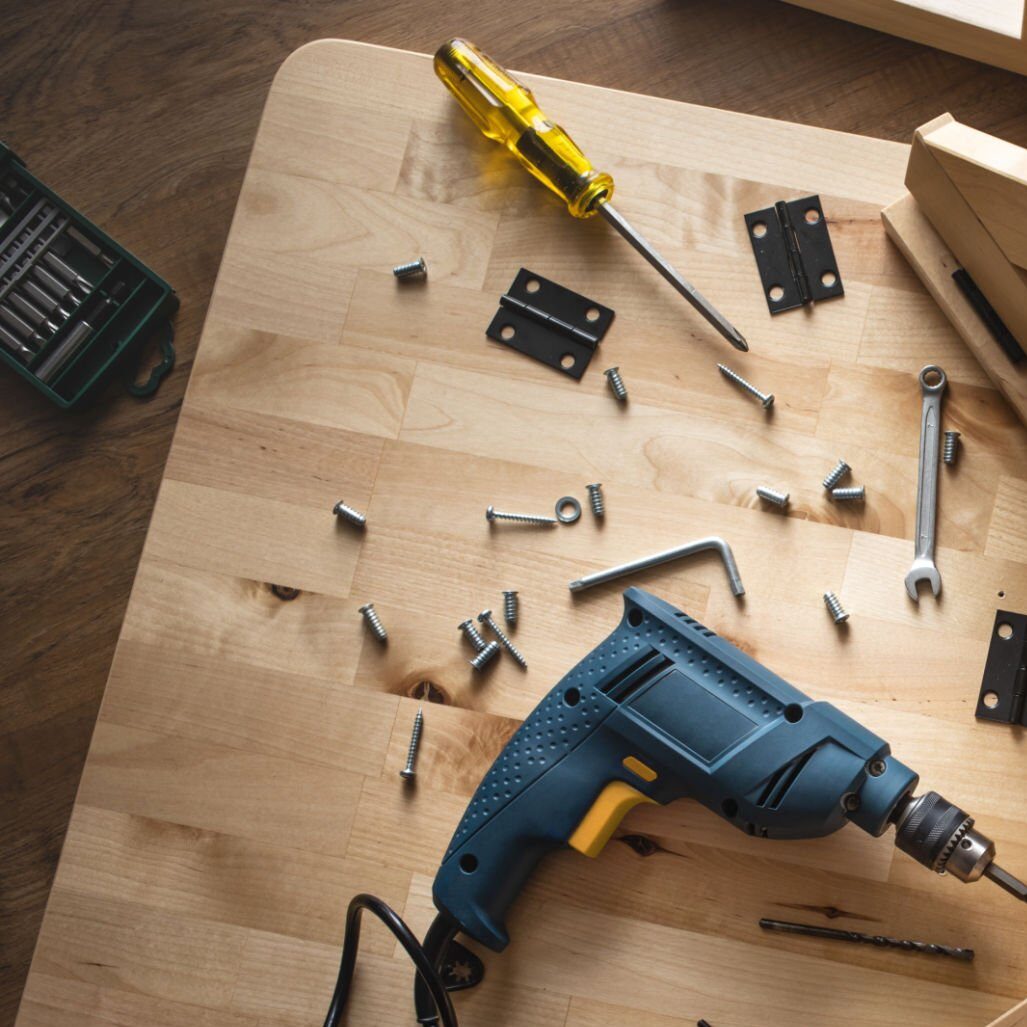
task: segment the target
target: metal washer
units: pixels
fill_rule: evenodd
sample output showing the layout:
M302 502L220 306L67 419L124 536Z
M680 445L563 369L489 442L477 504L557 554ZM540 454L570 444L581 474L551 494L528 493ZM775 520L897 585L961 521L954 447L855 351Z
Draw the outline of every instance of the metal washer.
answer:
M564 524L571 524L580 519L582 512L582 508L580 502L575 498L571 496L565 496L558 500L555 507L555 514L558 520ZM569 515L563 512L566 506L572 507L572 511Z

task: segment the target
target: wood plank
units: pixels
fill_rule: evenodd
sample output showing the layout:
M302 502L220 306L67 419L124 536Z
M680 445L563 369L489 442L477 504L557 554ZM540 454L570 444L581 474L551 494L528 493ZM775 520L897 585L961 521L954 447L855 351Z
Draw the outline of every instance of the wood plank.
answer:
M906 177L906 185L941 236L985 294L1011 332L1018 340L1027 338L1027 319L1023 305L1027 296L1027 283L980 222L972 209L942 169L926 140L931 132L952 123L951 116L945 115L916 130Z
M911 194L884 208L882 216L886 230L901 251L996 388L1002 393L1021 421L1027 424L1027 366L1012 364L950 276L962 265L921 210Z
M797 5L956 53L983 62L1027 74L1027 27L1023 4L1018 0L867 0L787 0Z
M1021 269L1027 267L1027 150L961 123L953 121L929 133L925 139L938 162L1007 258Z
M658 592L802 687L876 730L934 786L968 805L1014 871L1027 862L1015 737L982 732L969 716L999 589L1015 604L1027 596L1027 570L1012 521L1019 498L1011 468L1027 439L941 319L924 317L926 297L881 233L877 208L901 195L905 147L528 76L540 99L619 175L626 212L752 336L752 354L735 355L601 223L579 224L480 147L421 56L332 41L305 46L281 70L256 144L172 454L136 580L21 1020L30 1025L130 1020L144 996L159 1022L298 1027L322 1016L336 972L346 897L361 888L382 892L420 932L431 918L430 879L478 780L540 696L619 620L622 582L574 598L566 584L581 573L714 532L731 542L748 592L739 602L714 554L652 571L632 581ZM1016 909L998 889L940 880L855 827L816 842L785 845L747 836L692 802L636 811L596 862L566 851L545 862L513 910L511 953L488 956L488 983L458 1001L467 1022L573 1025L608 1009L654 1027L704 1015L716 1024L786 1023L929 1024L943 1007L962 1023L985 1024L1027 985L1027 948ZM586 379L576 384L484 340L483 327L515 270L525 264L617 307L617 320ZM766 309L740 213L798 191L820 191L836 227L846 298L773 320ZM939 560L947 585L941 602L913 610L903 592L916 478L916 369L928 353L952 359L951 417L967 435L967 462L944 481ZM980 947L982 962L973 969L848 946L781 945L758 934L756 917L781 910ZM410 1015L410 965L388 935L368 929L351 1020L393 1024ZM529 658L526 672L504 656L486 675L473 675L456 626L515 587L523 598L515 639ZM547 531L486 522L486 504L546 512L596 479L604 482L608 515ZM870 488L868 504L846 508L825 498L820 481L841 455ZM723 382L714 364L725 357L779 396L771 416ZM418 705L426 720L415 784L398 777ZM393 280L391 264L424 252L430 278L412 288ZM339 497L368 511L367 531L353 533L330 514ZM632 395L625 408L609 397L600 370L620 362ZM787 514L765 510L753 497L762 482L794 492ZM386 646L370 638L357 608L372 600L389 630ZM830 587L854 614L839 632L821 601ZM338 125L351 116L368 131L367 148L348 147ZM636 142L655 139L644 161L629 156Z

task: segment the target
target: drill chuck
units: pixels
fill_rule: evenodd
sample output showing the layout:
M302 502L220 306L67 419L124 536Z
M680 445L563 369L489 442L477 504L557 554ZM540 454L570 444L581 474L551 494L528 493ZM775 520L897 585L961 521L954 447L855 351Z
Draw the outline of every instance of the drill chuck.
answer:
M923 865L940 874L948 872L963 882L973 882L981 877L995 856L995 845L990 839L973 829L974 819L964 811L935 792L931 791L919 797L911 797L899 810L896 823L896 846Z

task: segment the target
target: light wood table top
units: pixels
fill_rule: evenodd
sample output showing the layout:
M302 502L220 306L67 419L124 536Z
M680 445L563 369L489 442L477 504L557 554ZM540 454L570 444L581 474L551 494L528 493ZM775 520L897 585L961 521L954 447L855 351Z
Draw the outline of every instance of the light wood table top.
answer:
M566 584L580 573L715 532L732 544L749 594L736 602L715 556L655 570L635 581L675 603L817 698L829 699L885 737L925 783L973 812L1012 872L1027 872L1022 738L971 717L996 606L1027 608L1026 434L881 229L879 209L901 195L906 146L529 76L543 107L619 180L619 208L749 336L752 353L736 355L604 224L578 222L470 126L420 55L325 40L297 50L278 74L264 113L129 606L21 1010L18 1025L306 1025L321 1022L336 973L345 903L358 889L379 893L420 930L431 918L430 880L477 780L539 697L618 622L619 586L572 598ZM634 811L622 829L656 843L648 857L616 841L594 862L567 851L547 860L514 908L509 951L488 958L487 984L457 998L464 1024L679 1027L704 1016L715 1026L988 1024L1027 992L1023 911L996 888L940 879L854 827L814 844L752 840L691 803ZM499 297L522 264L615 308L618 318L580 384L484 339ZM847 293L844 299L769 318L741 213L809 192L821 193ZM944 597L911 605L901 583L910 562L920 403L915 373L932 360L951 377L945 418L964 434L963 462L943 475L938 558ZM410 965L388 936L367 924L350 1024L411 1023ZM512 587L521 590L524 674L508 660L474 680L455 626ZM975 964L760 934L762 914L975 947ZM488 528L485 505L540 510L597 479L606 487L608 518L545 532ZM869 492L865 508L830 504L819 481L842 455ZM432 689L416 788L404 788L397 774L425 683ZM718 377L721 359L778 396L771 417ZM397 285L390 267L423 252L431 270L426 285ZM356 608L372 599L391 633L385 649L367 635ZM755 485L787 487L793 498L788 516L758 508ZM330 508L339 497L369 514L365 535L336 523ZM615 405L600 370L619 363L632 400ZM853 618L838 632L820 597L836 590Z

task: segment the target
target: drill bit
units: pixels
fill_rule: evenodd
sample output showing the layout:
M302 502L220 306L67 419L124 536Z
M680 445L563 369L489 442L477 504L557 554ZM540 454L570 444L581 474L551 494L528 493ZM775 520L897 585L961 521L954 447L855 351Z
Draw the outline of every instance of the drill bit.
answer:
M651 246L649 242L621 216L608 200L597 204L597 211L636 251L640 253L677 292L728 341L738 350L748 351L749 347L745 339L733 325Z
M913 940L895 938L879 935L868 935L860 932L761 918L758 925L765 930L827 939L870 944L880 947L894 948L934 955L946 956L964 961L973 961L975 954L973 949L955 947Z
M1008 892L1023 901L1027 901L1027 885L991 861L984 871L984 875Z

